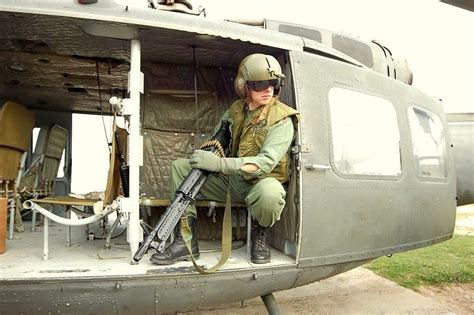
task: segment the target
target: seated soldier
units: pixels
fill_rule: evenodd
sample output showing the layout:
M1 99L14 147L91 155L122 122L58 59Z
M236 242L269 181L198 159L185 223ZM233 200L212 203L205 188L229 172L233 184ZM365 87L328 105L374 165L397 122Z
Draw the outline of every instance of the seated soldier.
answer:
M278 62L273 56L261 54L251 54L241 61L234 84L235 89L241 99L233 103L220 120L229 120L232 137L230 147L230 158L220 158L208 151L196 150L189 159L179 159L173 162L171 171L172 183L171 191L175 191L193 167L216 173L209 177L200 192L206 199L225 202L228 188L233 202L245 202L252 216L258 222L252 231L251 261L258 264L269 263L271 258L270 250L266 242L266 231L278 221L285 204L286 193L282 184L289 180L289 149L293 138L298 116L298 112L278 100L279 93L285 77ZM191 258L180 232L178 223L176 236L172 244L162 253L154 253L150 260L155 264L166 265ZM184 215L188 216L188 220L192 234L192 254L194 259L199 258L196 227L197 215L195 206L189 206Z

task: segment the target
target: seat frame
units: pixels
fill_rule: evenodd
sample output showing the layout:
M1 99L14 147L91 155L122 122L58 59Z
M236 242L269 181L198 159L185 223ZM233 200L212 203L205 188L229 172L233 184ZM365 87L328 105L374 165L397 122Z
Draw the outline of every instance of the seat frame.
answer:
M91 223L77 224L77 220L72 218L71 212L70 208L76 206L93 206L102 199L84 199L69 197L48 197L40 199L31 199L24 203L25 208L32 208L34 214L37 211L42 212L45 216L43 234L44 232L43 253L43 260L49 259L49 218L60 224L67 225L66 242L66 246L71 246L71 225L83 225ZM110 160L108 176L103 203L104 209L111 207L119 213L116 220L112 226L113 227L109 232L106 239L106 243L110 248L110 237L122 216L120 209L121 209L119 192L120 188L120 172L119 174L120 162L117 153L117 144L114 136L112 139L112 146L110 154ZM45 209L36 204L61 205L66 206L68 213L68 218L69 222L64 221L58 217L43 211ZM121 137L121 146L126 153L127 137L128 135L125 129L117 127L114 120L113 132L118 131ZM100 220L110 212L103 216L97 215L95 220ZM37 210L34 209L35 205Z
M8 201L8 206L10 219L8 235L8 239L13 239L13 230L15 225L19 226L21 222L15 223L15 213L19 214L18 201L18 191L17 191L19 179L26 159L26 153L31 141L31 136L35 120L32 112L23 106L11 101L7 101L0 107L0 145L3 155L0 164L0 185ZM21 218L18 214L17 219Z

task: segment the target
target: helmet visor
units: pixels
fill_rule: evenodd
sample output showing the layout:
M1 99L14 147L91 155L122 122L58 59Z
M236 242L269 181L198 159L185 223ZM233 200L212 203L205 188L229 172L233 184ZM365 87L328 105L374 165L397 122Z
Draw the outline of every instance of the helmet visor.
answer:
M281 84L281 83L280 79L271 79L273 80L253 81L248 81L248 83L250 90L258 92L261 92L267 89L271 86L275 89L279 89Z

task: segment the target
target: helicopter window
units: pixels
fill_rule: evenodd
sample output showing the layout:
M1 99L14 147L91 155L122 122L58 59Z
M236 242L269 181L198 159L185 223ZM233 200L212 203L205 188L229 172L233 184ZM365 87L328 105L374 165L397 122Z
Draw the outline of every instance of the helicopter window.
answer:
M344 36L333 34L332 39L333 47L338 50L350 56L359 61L368 67L374 67L372 51L370 47L366 44L360 41Z
M379 175L396 176L401 173L400 150L400 137L396 114L393 104L385 99L342 88L332 88L329 93L329 98L331 121L332 143L333 162L337 170L343 174L368 175Z
M421 109L417 107L411 107L408 111L410 126L412 137L414 153L419 175L424 177L439 178L447 178L446 162L446 147L444 133L441 121L439 117L433 113Z
M279 31L285 33L295 35L314 40L321 43L322 41L321 32L316 30L299 26L295 26L284 24L283 24L279 26Z
M62 178L66 175L64 174L65 154L65 149L63 149L61 158L56 177L58 178ZM40 129L39 127L35 127L32 132L32 152L34 152L35 151Z

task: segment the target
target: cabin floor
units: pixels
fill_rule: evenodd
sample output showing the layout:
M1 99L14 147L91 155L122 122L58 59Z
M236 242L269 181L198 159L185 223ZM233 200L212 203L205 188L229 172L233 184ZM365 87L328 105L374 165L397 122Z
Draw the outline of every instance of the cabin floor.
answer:
M49 228L49 259L43 261L43 225L37 226L35 232L31 232L31 222L25 222L25 232L21 233L15 232L12 240L7 240L7 251L0 255L0 281L46 279L102 277L140 275L152 274L154 275L176 273L184 274L196 272L191 262L181 262L168 266L160 266L150 263L149 258L155 252L152 248L138 264L132 266L129 248L126 238L126 232L111 241L111 249L105 249L105 239L99 239L89 240L84 226L72 227L71 236L71 246L67 247L66 242L67 227L50 221ZM246 244L241 241L233 243L233 250L227 262L221 270L226 271L240 269L276 267L275 266L295 265L294 259L272 248L272 260L270 264L258 265L251 263ZM199 265L209 268L215 265L221 256L220 241L199 241L201 258L197 261ZM102 228L97 224L90 224L89 232L99 236ZM125 230L125 226L119 225L113 235L118 235Z

